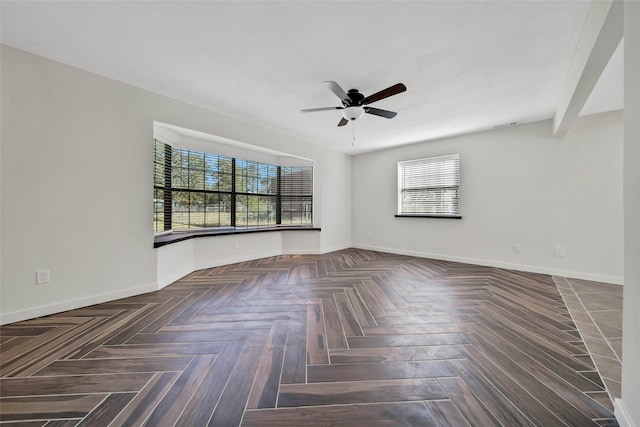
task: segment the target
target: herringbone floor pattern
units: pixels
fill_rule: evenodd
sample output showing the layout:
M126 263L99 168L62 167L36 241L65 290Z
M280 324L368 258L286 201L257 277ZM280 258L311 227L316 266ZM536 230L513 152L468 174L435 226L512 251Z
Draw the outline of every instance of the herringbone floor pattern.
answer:
M319 256L280 256L195 272L160 291L2 327L0 420L3 424L26 426L326 426L616 426L608 396L551 276L352 249Z

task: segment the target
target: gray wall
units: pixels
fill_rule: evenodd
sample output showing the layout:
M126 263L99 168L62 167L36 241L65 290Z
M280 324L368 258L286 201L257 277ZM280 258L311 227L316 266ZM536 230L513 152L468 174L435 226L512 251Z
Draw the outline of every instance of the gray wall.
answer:
M625 82L624 190L625 238L625 280L623 302L623 349L622 372L622 401L616 404L616 416L620 421L624 417L629 426L640 426L640 256L640 77L640 19L640 2L632 1L625 1Z
M355 246L435 258L539 272L622 284L623 270L623 220L622 175L623 120L621 111L580 118L565 138L551 138L551 120L407 146L355 156L352 161L353 205L353 242ZM397 208L397 162L401 161L456 153L460 153L460 212L463 219L394 218ZM556 245L565 248L564 258L555 256ZM520 245L520 252L514 252L514 244Z
M2 220L1 321L6 323L157 289L172 272L158 264L159 251L153 248L152 211L152 178L153 120L160 121L311 159L315 162L314 224L323 229L320 235L308 236L294 249L317 253L350 246L350 159L348 155L187 104L12 48L2 45L1 83L2 97L1 216ZM219 265L242 258L255 258L262 254L276 254L291 251L291 238L277 236L269 238L244 236L236 252L228 249L235 243L227 238L198 243L209 251L190 256L191 266ZM35 284L36 270L50 270L51 283L39 286ZM177 265L172 273L184 273Z

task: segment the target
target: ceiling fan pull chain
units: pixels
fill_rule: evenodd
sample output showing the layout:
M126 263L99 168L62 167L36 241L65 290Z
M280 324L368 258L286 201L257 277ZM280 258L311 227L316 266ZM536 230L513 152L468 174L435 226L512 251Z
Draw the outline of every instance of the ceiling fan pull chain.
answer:
M355 146L355 130L356 122L354 119L352 122L353 127L352 128L352 147Z

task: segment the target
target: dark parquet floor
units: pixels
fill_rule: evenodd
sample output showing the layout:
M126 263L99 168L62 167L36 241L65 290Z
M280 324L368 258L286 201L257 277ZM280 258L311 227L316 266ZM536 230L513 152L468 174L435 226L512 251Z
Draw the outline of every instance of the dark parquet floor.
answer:
M1 327L0 423L15 426L223 426L616 426L609 397L551 276L353 249L323 255L279 256L194 272L160 291Z

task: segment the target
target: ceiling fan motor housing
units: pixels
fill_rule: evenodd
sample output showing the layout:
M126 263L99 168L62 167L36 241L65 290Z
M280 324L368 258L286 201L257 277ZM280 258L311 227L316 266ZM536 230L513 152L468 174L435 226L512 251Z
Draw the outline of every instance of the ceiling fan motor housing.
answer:
M360 93L357 89L350 89L347 93L347 98L343 100L343 104L345 107L354 106L358 106L362 105L362 101L365 99L364 95Z

